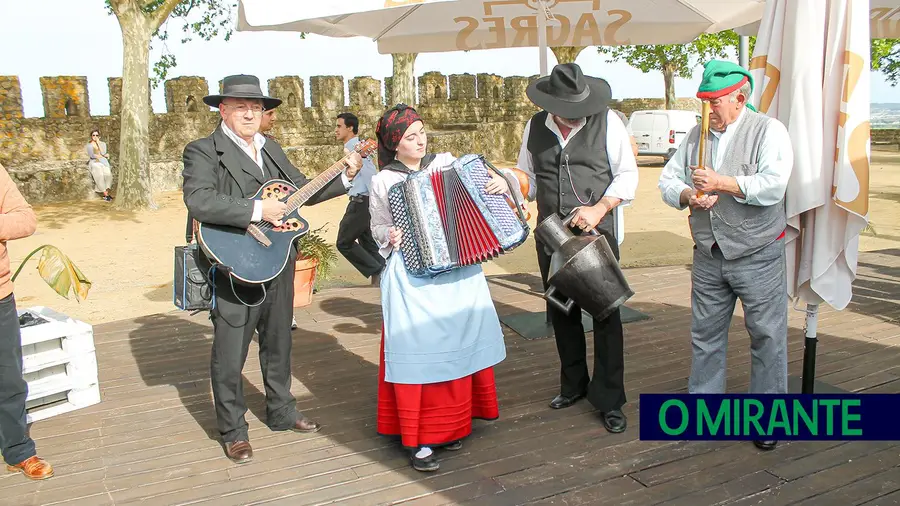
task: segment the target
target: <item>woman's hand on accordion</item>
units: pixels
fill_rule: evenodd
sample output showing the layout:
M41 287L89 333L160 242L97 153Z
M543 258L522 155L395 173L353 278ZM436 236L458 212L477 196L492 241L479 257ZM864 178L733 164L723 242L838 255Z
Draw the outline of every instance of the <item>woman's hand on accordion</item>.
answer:
M486 193L491 194L501 194L509 192L509 188L507 180L499 174L494 173L492 177L488 182L485 187Z
M388 231L389 235L389 241L392 246L396 248L400 246L402 239L402 230L396 227L390 227Z

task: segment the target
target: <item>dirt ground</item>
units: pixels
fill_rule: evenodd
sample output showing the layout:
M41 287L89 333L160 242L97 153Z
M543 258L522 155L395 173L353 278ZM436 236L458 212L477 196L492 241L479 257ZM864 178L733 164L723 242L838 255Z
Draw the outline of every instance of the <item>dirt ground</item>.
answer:
M37 255L31 259L17 280L15 292L19 307L48 306L80 320L94 324L175 310L172 300L173 248L183 243L186 212L179 192L158 195L159 210L134 213L113 211L109 205L99 200L37 207L38 231L32 237L8 243L13 271L31 250L45 244L55 245L68 255L93 283L88 299L82 302L60 298L37 274ZM654 266L690 263L692 242L687 224L687 213L668 208L661 200L656 185L662 168L661 159L647 157L640 160L640 185L633 205L625 209L626 234L621 256L623 267ZM867 251L900 246L900 152L873 151L870 175L870 219L874 232L866 232L861 239L860 250ZM487 275L538 271L531 237L525 245L484 266ZM320 205L304 208L304 215L314 228L326 225L326 238L333 242L347 202L345 198L337 198ZM324 286L349 286L369 283L341 256L334 275ZM537 212L532 202L532 228Z

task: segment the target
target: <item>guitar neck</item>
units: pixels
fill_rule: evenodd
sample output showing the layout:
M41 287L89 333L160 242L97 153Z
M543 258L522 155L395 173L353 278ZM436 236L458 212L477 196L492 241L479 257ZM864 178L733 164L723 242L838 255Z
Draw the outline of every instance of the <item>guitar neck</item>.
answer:
M347 155L317 176L288 199L287 204L289 210L292 211L298 209L335 178L340 175L346 165L346 161L349 155Z

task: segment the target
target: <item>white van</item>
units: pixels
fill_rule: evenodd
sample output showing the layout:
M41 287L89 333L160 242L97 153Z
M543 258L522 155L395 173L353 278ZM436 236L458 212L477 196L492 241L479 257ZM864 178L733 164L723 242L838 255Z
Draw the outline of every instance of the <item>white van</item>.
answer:
M701 119L700 114L692 111L674 110L648 110L633 112L629 120L629 126L638 145L638 154L642 156L662 156L666 162L671 158L684 138L692 127L700 123Z

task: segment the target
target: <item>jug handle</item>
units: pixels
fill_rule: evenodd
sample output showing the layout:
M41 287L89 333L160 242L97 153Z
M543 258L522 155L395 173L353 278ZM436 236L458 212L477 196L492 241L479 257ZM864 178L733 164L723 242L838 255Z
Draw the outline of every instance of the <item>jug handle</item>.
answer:
M574 300L567 298L567 301L564 303L554 295L557 293L555 285L550 285L548 289L544 293L543 297L555 307L566 314L570 314L574 304Z
M575 210L573 210L565 217L563 221L563 226L570 227L575 215ZM594 227L587 232L591 235L595 236L600 235Z

